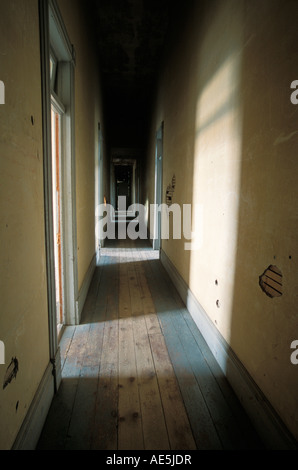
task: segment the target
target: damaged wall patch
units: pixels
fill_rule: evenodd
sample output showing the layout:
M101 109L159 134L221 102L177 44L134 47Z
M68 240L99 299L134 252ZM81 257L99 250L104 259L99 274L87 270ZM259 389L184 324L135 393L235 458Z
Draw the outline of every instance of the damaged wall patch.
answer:
M176 179L175 174L172 178L172 181L170 185L168 185L166 192L166 202L169 208L172 205L173 201L173 196L175 189L176 183Z
M270 265L260 277L259 282L261 288L265 293L265 294L271 298L278 297L282 296L282 274L277 266Z
M4 379L3 384L3 389L5 389L6 388L8 384L10 384L13 379L16 378L17 372L18 374L19 364L17 358L12 358L11 362L7 369Z

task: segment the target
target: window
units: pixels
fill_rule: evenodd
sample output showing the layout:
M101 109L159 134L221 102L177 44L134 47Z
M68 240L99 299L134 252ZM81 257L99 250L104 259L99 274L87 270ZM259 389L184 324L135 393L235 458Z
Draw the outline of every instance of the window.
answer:
M58 63L53 51L51 51L50 56L50 81L51 91L55 91L56 84L57 68Z

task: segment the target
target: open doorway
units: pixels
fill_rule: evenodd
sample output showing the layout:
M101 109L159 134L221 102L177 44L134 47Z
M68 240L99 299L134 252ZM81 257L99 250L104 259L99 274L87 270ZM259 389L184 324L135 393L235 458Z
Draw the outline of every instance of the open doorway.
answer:
M40 26L42 81L43 137L45 201L45 217L48 297L50 349L51 360L55 361L63 325L78 324L78 310L77 306L78 292L77 258L76 219L75 190L74 119L74 97L75 51L69 40L58 6L55 0L40 1Z
M118 198L122 196L126 197L126 211L132 203L133 181L133 169L132 165L115 165L116 197L116 204L117 210L119 210L118 203Z
M95 155L95 222L96 232L95 241L96 263L98 264L100 260L100 252L104 242L103 235L100 231L100 225L98 222L100 211L100 204L106 203L103 192L102 171L102 140L101 127L99 122L98 125L98 150Z
M78 323L78 310L77 306L78 292L76 224L75 186L74 129L74 96L75 51L68 37L56 0L40 0L39 5L42 92L43 160L45 221L47 290L49 325L49 350L55 389L57 391L61 378L61 365L59 343L63 330L62 324L73 325Z
M123 157L120 150L118 154L122 156L112 157L110 174L111 178L110 183L110 200L112 205L116 212L120 210L118 202L118 196L126 196L126 210L133 204L139 203L139 177L140 179L139 171L138 158L133 158L127 157L123 151ZM124 210L122 206L121 210Z
M164 127L163 123L162 123L156 134L155 162L155 203L154 226L154 230L153 249L161 251L161 211L156 209L162 204L162 184L163 162L163 139Z
M62 132L61 123L63 110L52 97L51 116L52 148L52 174L53 226L54 250L55 282L56 316L58 337L64 323L64 302L63 267L63 248L62 225L62 192L61 169L61 164L62 142L61 138Z

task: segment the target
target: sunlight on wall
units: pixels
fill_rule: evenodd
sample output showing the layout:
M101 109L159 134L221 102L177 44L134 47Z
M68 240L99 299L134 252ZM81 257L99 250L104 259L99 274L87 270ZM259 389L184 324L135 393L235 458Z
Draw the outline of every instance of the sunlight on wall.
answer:
M146 227L149 227L149 202L148 198L146 198L145 207L145 221Z
M197 204L203 208L203 220L199 220L199 214L194 210L193 217L193 227L202 222L203 242L197 251L191 251L190 276L190 287L210 317L217 325L224 337L229 341L233 295L236 252L241 161L242 127L242 113L240 95L240 55L235 53L227 58L203 89L197 103L193 191L193 208Z

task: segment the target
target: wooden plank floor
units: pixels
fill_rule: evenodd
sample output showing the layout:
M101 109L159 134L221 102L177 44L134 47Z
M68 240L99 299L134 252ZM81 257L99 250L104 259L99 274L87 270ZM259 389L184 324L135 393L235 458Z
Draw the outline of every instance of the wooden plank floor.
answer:
M155 252L144 242L122 241L103 249L100 265L96 269L84 308L81 325L74 327L67 327L60 343L62 359L62 383L52 403L37 449L54 450L70 449L79 450L215 450L261 449L262 445L200 333L170 281Z

